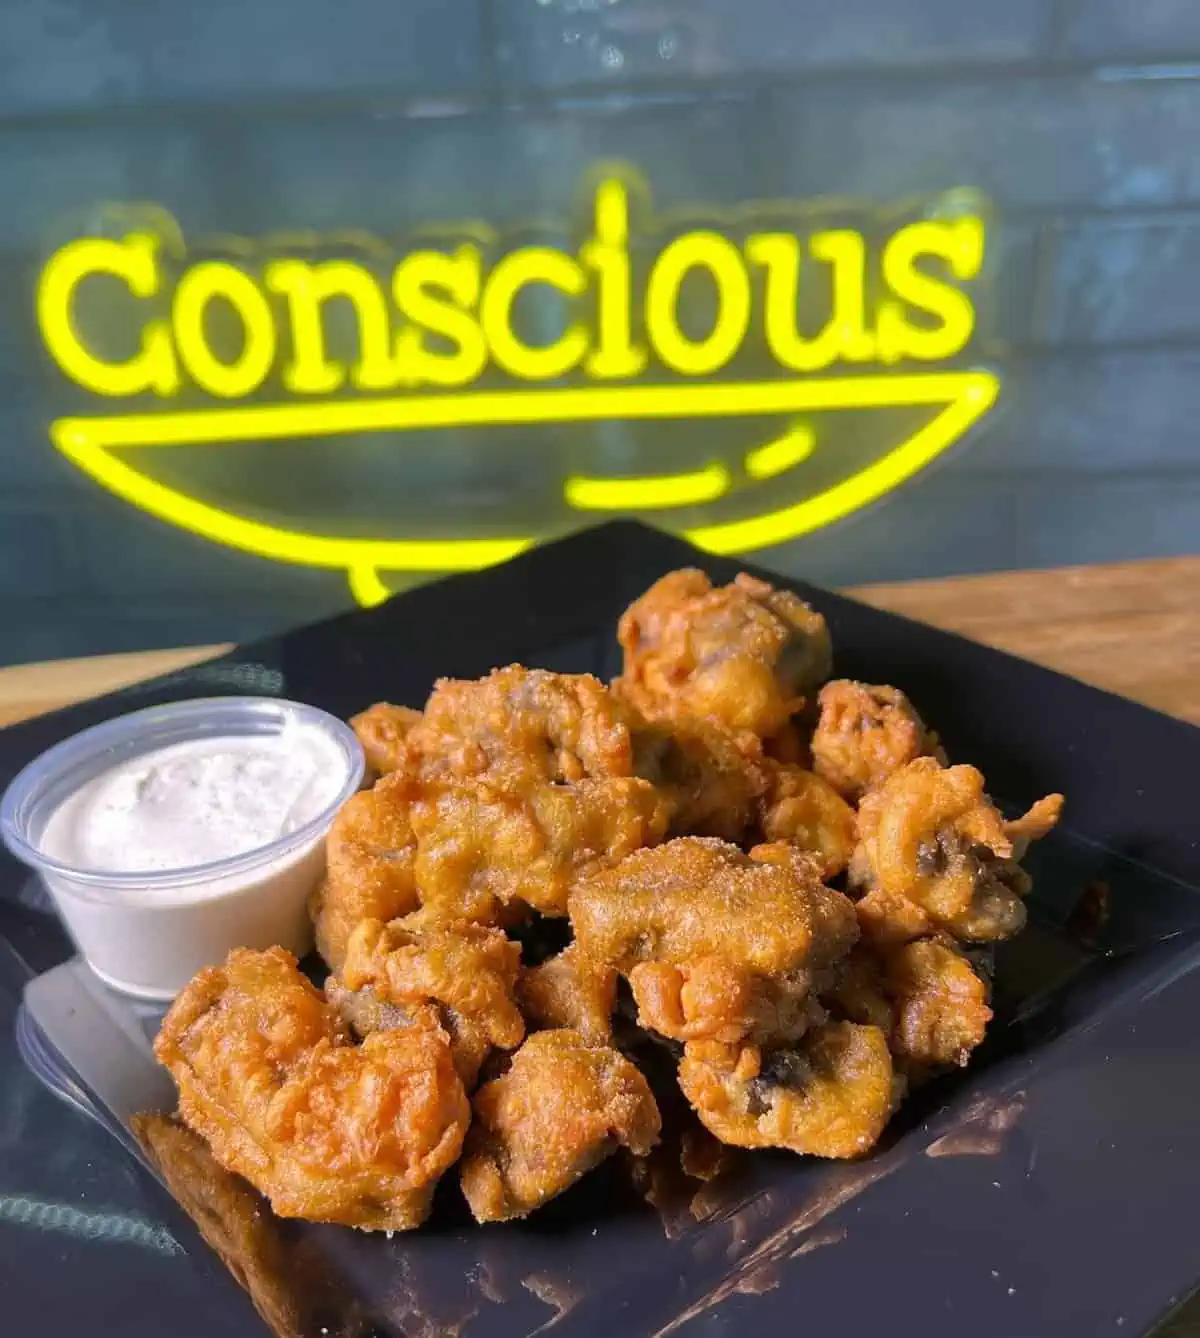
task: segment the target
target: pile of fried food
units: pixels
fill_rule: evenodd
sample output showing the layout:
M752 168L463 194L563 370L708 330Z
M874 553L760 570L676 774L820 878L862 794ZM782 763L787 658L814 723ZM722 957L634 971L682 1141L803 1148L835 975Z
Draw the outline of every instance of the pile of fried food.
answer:
M346 803L329 834L327 875L311 906L318 948L331 972L322 992L283 950L239 950L189 983L167 1014L154 1050L178 1084L181 1117L284 1215L386 1231L413 1228L426 1218L437 1181L456 1161L468 1206L480 1223L523 1217L559 1194L620 1146L643 1157L660 1137L660 1110L635 1057L648 1038L667 1046L681 1090L705 1127L725 1144L845 1159L870 1150L909 1085L968 1059L990 1020L986 946L1022 929L1029 879L1017 863L1029 843L1055 826L1063 800L1054 794L1006 822L973 766L951 764L902 691L834 678L826 621L796 596L745 574L719 589L699 570L678 570L660 579L620 619L624 673L607 687L595 678L510 666L477 681L440 680L422 711L379 703L353 721L378 781ZM560 951L543 959L530 948L552 920L562 928Z

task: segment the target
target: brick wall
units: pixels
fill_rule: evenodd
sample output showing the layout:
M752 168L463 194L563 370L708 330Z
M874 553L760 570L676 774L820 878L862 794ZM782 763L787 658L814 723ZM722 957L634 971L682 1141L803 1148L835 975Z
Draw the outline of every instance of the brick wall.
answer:
M881 504L806 539L759 556L783 570L839 582L1196 551L1200 535L1200 10L1191 0L1015 0L980 6L940 0L512 0L211 1L203 6L147 5L140 0L7 0L0 24L0 662L251 635L324 614L348 602L341 576L278 567L213 546L139 515L76 473L49 448L44 429L53 409L31 325L32 278L45 251L86 224L99 201L152 199L171 208L190 231L355 226L391 233L430 218L482 215L499 222L564 211L587 162L618 155L640 164L663 204L829 194L879 200L966 183L984 189L1000 207L998 325L1008 349L1008 387L1001 409L976 437Z

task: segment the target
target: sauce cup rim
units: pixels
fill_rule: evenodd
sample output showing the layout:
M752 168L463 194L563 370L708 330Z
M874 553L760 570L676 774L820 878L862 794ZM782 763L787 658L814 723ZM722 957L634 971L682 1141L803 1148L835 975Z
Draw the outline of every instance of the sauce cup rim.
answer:
M18 773L0 798L0 838L16 858L42 874L57 876L84 887L141 893L220 882L262 869L321 838L342 805L359 789L365 772L365 755L353 730L335 716L309 704L282 697L221 696L190 699L144 708L111 719L78 732L45 750ZM345 779L338 793L320 812L290 832L266 844L232 856L176 869L134 871L81 868L43 853L28 832L30 812L50 787L62 783L71 771L121 748L120 759L154 751L154 739L162 735L160 746L196 739L246 736L257 731L230 727L273 717L282 723L289 717L321 729L337 747L345 763ZM144 750L136 747L140 736L147 741ZM79 785L95 773L80 778Z

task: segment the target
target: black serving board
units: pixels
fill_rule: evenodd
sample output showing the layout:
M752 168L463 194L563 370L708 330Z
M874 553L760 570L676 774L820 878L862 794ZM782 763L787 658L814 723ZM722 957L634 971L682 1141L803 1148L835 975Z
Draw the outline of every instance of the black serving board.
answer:
M803 594L830 619L838 674L902 686L939 732L952 758L978 764L1000 802L1017 807L1052 789L1069 795L1066 826L1033 853L1033 924L996 956L996 1026L969 1069L924 1088L903 1109L879 1148L861 1163L831 1164L779 1154L736 1155L723 1175L704 1185L679 1173L677 1139L688 1113L671 1102L668 1143L648 1179L617 1158L526 1223L475 1228L449 1179L425 1230L391 1239L278 1220L252 1206L253 1232L235 1235L260 1305L280 1333L311 1335L658 1335L921 1332L927 1338L1068 1338L1145 1333L1200 1280L1200 805L1200 730L1016 659L815 588L769 576ZM3 856L0 878L0 1024L25 990L20 1053L69 1071L78 1108L52 1103L23 1069L16 1045L0 1044L0 1331L182 1337L259 1335L269 1330L135 1152L125 1124L133 1105L163 1101L147 1052L152 1021L90 982L26 872ZM753 565L703 555L677 540L633 523L616 523L548 545L486 572L450 578L364 610L235 651L222 659L0 732L0 785L40 750L80 728L143 705L201 695L248 692L289 695L345 716L379 698L420 705L438 675L473 676L510 661L610 677L618 663L614 626L621 609L659 575L677 565L699 565L721 581ZM43 1174L42 1197L62 1205L77 1183L119 1183L143 1248L67 1231L56 1284L37 1271L52 1224L8 1235L3 1210L52 1136L55 1171ZM211 1171L205 1210L212 1217L246 1212L247 1191ZM1086 909L1102 883L1110 913L1100 921Z

